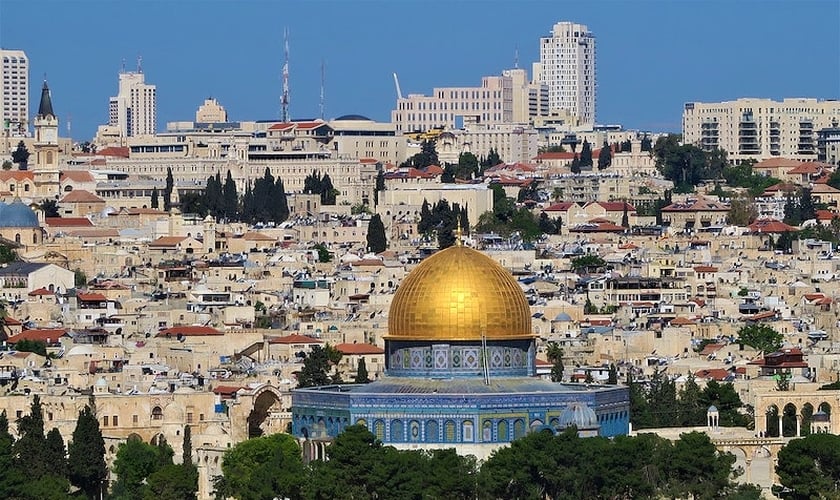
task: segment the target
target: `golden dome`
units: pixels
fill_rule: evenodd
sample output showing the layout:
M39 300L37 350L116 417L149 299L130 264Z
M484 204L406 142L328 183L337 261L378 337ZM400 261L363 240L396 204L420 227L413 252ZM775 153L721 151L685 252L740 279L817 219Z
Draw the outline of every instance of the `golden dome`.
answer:
M530 308L520 287L509 272L493 260L480 252L464 246L452 246L425 259L402 281L393 299L389 315L389 330L387 338L391 340L480 340L483 333L488 340L499 339L532 338Z

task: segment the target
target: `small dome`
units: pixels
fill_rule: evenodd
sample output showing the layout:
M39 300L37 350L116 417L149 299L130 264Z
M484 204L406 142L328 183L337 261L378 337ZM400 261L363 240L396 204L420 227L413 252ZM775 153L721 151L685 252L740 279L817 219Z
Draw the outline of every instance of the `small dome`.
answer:
M371 119L365 116L357 114L346 114L348 115L343 115L335 119L335 121L371 121Z
M818 410L817 412L813 413L812 417L812 421L817 422L829 422L830 418L830 417L827 413L822 410Z
M555 322L571 322L572 320L571 316L564 312L560 312L562 313L557 314L554 319Z
M713 405L712 405L708 408L707 413L714 413L718 412L718 409Z
M18 199L9 204L4 204L0 203L0 227L9 228L39 228L40 224L37 216L31 208Z
M571 403L561 414L559 420L559 428L566 428L574 426L578 429L590 429L599 427L598 419L594 410L584 403Z

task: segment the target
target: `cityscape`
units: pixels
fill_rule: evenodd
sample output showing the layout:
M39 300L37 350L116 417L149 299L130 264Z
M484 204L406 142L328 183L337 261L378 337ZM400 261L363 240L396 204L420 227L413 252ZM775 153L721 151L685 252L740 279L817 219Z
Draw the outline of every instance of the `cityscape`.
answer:
M357 9L324 1L321 23L337 31L315 36L308 8L295 1L268 32L260 18L244 36L264 40L253 52L219 47L217 79L204 77L202 54L186 55L195 26L204 25L206 50L235 38L237 20L272 8L268 2L246 2L213 32L210 21L232 2L126 3L126 28L167 12L158 30L195 15L182 33L110 62L91 52L70 78L47 45L8 23L31 8L18 1L3 4L0 206L0 464L0 496L7 498L470 498L831 498L840 482L840 297L840 265L834 262L840 227L840 31L821 32L805 61L814 61L809 77L769 79L783 54L754 53L751 77L739 65L752 45L780 48L793 34L753 37L765 27L745 27L730 67L723 40L708 40L708 59L682 67L650 58L693 51L689 38L636 53L650 30L631 35L622 53L621 34L610 29L629 4L605 2L599 14L571 3L536 16L527 10L550 5L535 1L510 14L511 31L487 29L481 35L466 26L449 52L438 47L437 32L467 22L455 14L505 2L452 2L452 17L436 28L400 18L404 8L437 9L446 4L359 2ZM757 3L687 2L729 27ZM42 19L41 30L84 5L91 24L116 8L104 2L75 3ZM638 17L675 19L675 7L664 2L638 2ZM787 2L768 2L765 21L804 16ZM383 25L374 33L347 26L377 10ZM394 31L411 27L430 40L393 43ZM824 18L840 19L840 5L814 0ZM390 45L399 45L412 60L388 59ZM77 29L71 36L77 49L91 33ZM318 57L323 37L340 47ZM416 65L453 70L419 74ZM342 54L366 46L351 63ZM106 82L90 79L110 67Z

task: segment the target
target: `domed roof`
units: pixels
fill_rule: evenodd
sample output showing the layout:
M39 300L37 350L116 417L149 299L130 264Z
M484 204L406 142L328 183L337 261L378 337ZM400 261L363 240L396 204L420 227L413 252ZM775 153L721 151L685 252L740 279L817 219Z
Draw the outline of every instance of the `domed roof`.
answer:
M597 416L594 410L584 403L571 403L561 414L559 420L559 428L567 428L573 426L579 429L590 429L599 426Z
M365 116L357 114L349 114L343 115L335 119L335 121L371 121L371 119Z
M401 283L393 299L389 315L389 328L387 338L401 340L480 340L483 333L487 340L500 339L531 338L531 314L525 295L510 273L492 259L473 249L458 245L438 252L422 261Z
M37 216L33 210L19 199L15 199L11 204L0 203L0 227L9 228L39 228L40 224Z
M572 319L570 315L564 312L560 312L562 313L557 314L554 319L555 322L568 322L572 321Z

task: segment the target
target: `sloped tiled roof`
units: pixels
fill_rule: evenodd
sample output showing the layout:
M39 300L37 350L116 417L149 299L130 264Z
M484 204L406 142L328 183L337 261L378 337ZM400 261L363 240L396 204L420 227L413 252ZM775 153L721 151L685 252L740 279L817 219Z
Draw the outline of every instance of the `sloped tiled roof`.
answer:
M48 217L44 219L46 226L55 228L60 227L93 227L93 223L86 217Z
M344 343L335 345L335 349L342 353L344 355L371 355L384 354L384 349L378 347L373 345L361 343L352 344L348 343Z
M63 329L33 329L24 331L7 339L8 344L14 344L22 340L27 340L45 342L56 342L60 338L67 335L67 330Z
M94 194L85 190L77 189L70 192L61 199L59 203L105 203L105 200Z
M269 337L268 342L270 344L322 344L323 341L305 335L295 334L290 335L277 337Z

